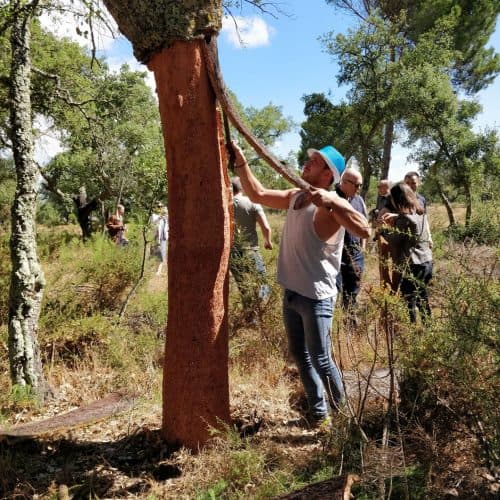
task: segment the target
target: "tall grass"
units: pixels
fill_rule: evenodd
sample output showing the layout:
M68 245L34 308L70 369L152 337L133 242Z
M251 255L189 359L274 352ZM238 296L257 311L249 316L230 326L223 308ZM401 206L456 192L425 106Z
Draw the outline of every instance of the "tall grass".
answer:
M230 384L232 424L214 435L210 444L194 456L185 450L154 456L155 465L167 465L181 470L180 477L161 482L145 471L137 476L150 498L271 498L314 482L355 471L361 478L355 489L356 498L433 498L450 486L452 479L463 481L456 491L465 498L475 491L488 498L487 484L475 472L482 467L492 470L498 462L498 414L496 398L498 383L498 322L499 300L497 250L486 246L457 244L440 230L435 231L436 276L430 291L434 316L428 327L409 324L404 300L379 288L375 254L369 254L358 314L359 326L353 330L337 308L333 325L334 352L350 394L349 403L334 419L331 428L317 432L296 424L304 391L288 355L285 330L282 323L280 287L275 284L276 263L282 216L270 215L276 248L270 253L262 249L271 288L270 298L256 305L257 321L248 317L235 283L230 280ZM117 318L123 300L140 273L142 248L134 227L130 227L130 245L122 249L99 237L84 244L55 227L40 235L41 252L47 283L39 334L47 375L58 394L58 411L121 389L144 396L139 407L121 422L122 432L142 437L132 455L143 456L152 431L159 427L165 320L168 301L165 278L155 277L157 261L147 261L146 278L131 300L123 320ZM0 394L0 418L11 423L21 411L26 419L42 410L30 407L29 394ZM458 468L456 443L462 441L470 465L462 465L460 478L452 473ZM0 452L0 466L10 473L19 465L15 456ZM5 349L0 348L0 381L7 387L8 362ZM89 471L73 471L75 483L91 482ZM0 347L7 344L6 324L0 326ZM7 240L0 238L0 253L8 255ZM0 487L14 492L11 480L5 480ZM0 273L1 296L8 284ZM27 482L19 491L34 492ZM0 269L7 268L7 257L0 260ZM55 485L36 494L49 494ZM0 311L8 306L0 300Z

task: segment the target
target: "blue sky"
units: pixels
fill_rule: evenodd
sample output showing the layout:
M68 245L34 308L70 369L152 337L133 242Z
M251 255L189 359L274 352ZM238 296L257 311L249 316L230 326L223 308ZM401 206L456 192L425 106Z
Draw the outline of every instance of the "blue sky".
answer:
M302 96L314 92L326 92L335 103L345 95L346 87L338 87L336 80L338 66L330 55L326 54L318 38L330 31L337 33L346 32L349 27L355 25L356 19L329 6L324 0L276 0L280 7L287 15L279 14L275 17L248 8L242 12L233 12L237 19L244 45L240 44L235 33L233 19L226 19L219 40L219 57L226 84L236 95L244 106L262 107L269 103L281 106L284 115L292 118L298 125L297 130L287 135L276 148L276 153L285 156L290 151L296 152L300 146L299 127L304 118ZM145 69L133 59L131 45L123 38L112 39L104 33L99 39L102 54L107 57L111 66L117 68L125 62L134 67ZM498 78L492 85L480 93L479 100L483 107L483 112L478 121L478 127L500 126L500 107L498 103L500 92L500 82ZM396 144L393 150L393 157L390 175L390 180L399 180L405 172L416 167L405 162L408 152ZM60 31L66 28L66 34L74 38L74 27L65 19L64 23L48 23L51 27L58 26ZM497 29L490 41L490 45L500 52L500 29ZM154 88L154 77L149 73L148 81Z

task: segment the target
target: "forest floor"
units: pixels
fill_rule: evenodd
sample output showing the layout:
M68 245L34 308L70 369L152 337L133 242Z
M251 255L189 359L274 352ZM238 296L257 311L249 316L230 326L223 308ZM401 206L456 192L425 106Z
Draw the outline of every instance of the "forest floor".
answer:
M305 478L299 486L327 479L323 476L313 477L308 471L321 469L331 453L345 454L340 448L345 441L346 414L352 428L351 412L334 417L329 427L309 428L301 417L304 404L303 394L296 370L287 360L275 368L257 365L231 366L230 391L232 425L216 436L207 448L196 453L181 449L172 449L160 438L162 408L157 389L145 388L142 392L130 381L131 404L117 413L100 420L74 426L68 421L60 423L58 429L40 435L15 437L0 434L0 498L76 499L135 498L160 499L275 498L276 490L265 495L253 479L260 469L276 476L285 469ZM468 483L467 491L480 491L478 498L496 498L499 491L498 477L491 476L491 470L477 464L472 452L478 447L473 437L463 438L460 429L450 429L450 450L435 449L437 456L441 455L446 477L440 498L459 498L462 485ZM53 398L41 409L25 408L21 405L0 426L11 429L29 422L40 422L87 405L97 398L89 389L83 398L78 385L91 387L98 382L92 378L101 375L105 381L108 373L100 374L98 365L96 371L82 370L58 385ZM368 408L387 411L391 387L389 370L381 364L374 365L368 377L371 389L366 392L366 375L370 368L366 363L359 367L350 351L340 355L346 389L354 405L366 394ZM396 445L391 455L377 446L367 452L364 465L369 481L376 481L386 463L391 472L382 471L384 476L401 475L406 469L405 460L411 461L412 450L405 457ZM379 283L373 245L368 256L363 292L366 296ZM153 269L144 286L149 294L167 292L167 274L156 275ZM372 356L362 338L344 332L341 342L347 341L355 354L368 359ZM434 213L433 227L446 226L446 215L441 208ZM224 492L225 482L231 480L238 483L238 494L233 497ZM305 493L302 498L332 498L332 491L316 494ZM347 464L344 470L329 468L329 478L349 471ZM267 333L258 330L238 333L254 338ZM105 395L101 384L94 392L102 399ZM356 450L346 450L345 460L356 454ZM291 490L285 483L281 491ZM426 498L424 493L412 498ZM374 432L382 434L379 425ZM161 379L160 371L154 377ZM214 482L218 477L227 479Z
M162 406L137 397L131 408L94 423L73 426L70 417L59 422L55 429L39 435L17 437L0 435L0 449L10 449L10 467L15 466L17 476L0 480L7 492L9 482L18 482L18 487L11 491L9 498L46 498L51 497L68 498L191 498L185 492L186 478L182 478L184 468L192 469L196 457L185 451L170 449L160 436ZM295 408L302 403L297 399L289 405L264 400L256 395L249 395L243 386L232 395L232 417L235 428L242 439L252 437L254 447L262 445L273 450L273 454L294 463L296 467L306 467L313 457L322 453L331 427L310 428ZM62 390L31 423L44 425L52 418L75 409ZM387 370L378 370L372 379L372 397L386 397L389 387ZM345 374L347 394L357 391L357 376L353 371ZM22 422L25 416L20 414L17 421ZM248 484L248 492L250 496L252 484ZM331 491L324 498L331 498Z

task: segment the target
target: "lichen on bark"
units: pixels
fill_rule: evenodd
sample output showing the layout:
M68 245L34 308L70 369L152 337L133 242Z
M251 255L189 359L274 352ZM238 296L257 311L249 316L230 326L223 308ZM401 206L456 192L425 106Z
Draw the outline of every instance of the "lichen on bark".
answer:
M9 302L9 355L12 383L22 385L29 385L42 400L49 388L43 376L37 337L38 322L45 281L36 250L36 232L35 225L36 203L39 173L33 158L32 115L30 88L31 84L30 35L31 13L20 9L13 19L11 31L11 46L12 52L10 97L11 119L11 139L17 179L16 192L12 210L12 225L10 242L12 266Z
M164 0L148 1L126 0L104 0L104 3L116 21L120 30L129 40L132 44L136 58L143 63L147 63L153 53L170 46L176 41L189 41L204 35L218 33L221 27L222 13L222 0Z

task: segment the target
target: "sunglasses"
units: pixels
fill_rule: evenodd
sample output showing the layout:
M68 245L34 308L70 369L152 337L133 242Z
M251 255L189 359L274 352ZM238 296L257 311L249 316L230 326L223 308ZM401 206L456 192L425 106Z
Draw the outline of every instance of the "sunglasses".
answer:
M358 189L362 186L362 183L357 183L349 179L343 179L344 181L349 183L354 186Z

